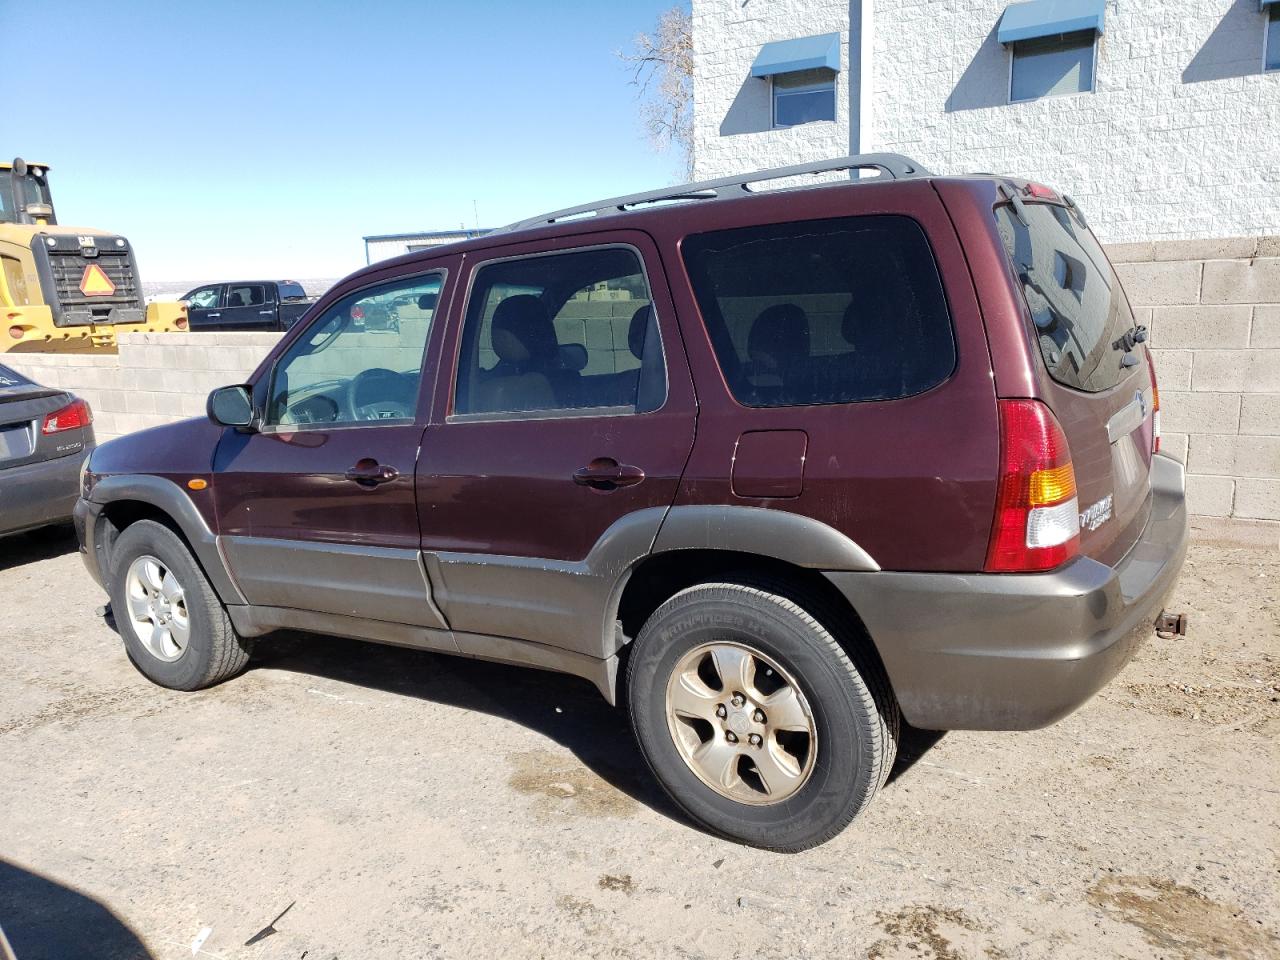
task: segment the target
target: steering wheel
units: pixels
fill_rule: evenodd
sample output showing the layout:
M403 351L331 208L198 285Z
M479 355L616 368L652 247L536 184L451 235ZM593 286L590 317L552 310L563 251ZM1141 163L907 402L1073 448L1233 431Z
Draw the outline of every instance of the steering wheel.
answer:
M359 373L349 381L346 392L346 404L353 418L357 421L412 418L415 414L413 399L413 382L411 377L385 368L370 368Z

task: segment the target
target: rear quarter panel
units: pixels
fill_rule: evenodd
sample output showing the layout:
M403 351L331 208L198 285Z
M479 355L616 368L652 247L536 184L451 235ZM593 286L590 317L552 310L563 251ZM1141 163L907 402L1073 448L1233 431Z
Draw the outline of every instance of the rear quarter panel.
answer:
M956 230L930 181L920 180L781 194L776 197L691 205L687 214L654 220L651 230L659 239L697 388L699 415L696 443L675 504L736 504L788 511L814 518L844 533L862 547L884 570L975 571L983 567L993 514L998 453L998 424L990 358L977 298ZM862 215L899 214L914 218L926 232L943 281L956 339L957 365L951 377L927 393L896 400L796 407L750 408L737 404L724 381L679 252L682 238L693 233L765 223ZM760 430L799 430L807 434L802 493L792 497L743 497L735 494L730 479L736 447L742 434Z

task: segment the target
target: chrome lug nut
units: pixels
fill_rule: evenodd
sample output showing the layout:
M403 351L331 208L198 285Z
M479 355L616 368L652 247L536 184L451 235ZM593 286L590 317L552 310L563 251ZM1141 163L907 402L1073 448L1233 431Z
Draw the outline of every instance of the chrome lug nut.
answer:
M736 707L740 707L744 705L745 701L744 697L739 694L735 694L732 698L732 704Z
M738 742L738 737L734 732L730 731L726 731L726 738L729 743L734 743Z
M762 710L756 709L753 715L754 722L763 724L766 720L765 715Z
M760 746L762 743L762 739L760 735L756 734L751 734L749 737L749 743L753 746Z
M716 713L717 717L721 718L725 718L727 715L727 709L723 704L719 704L716 708Z

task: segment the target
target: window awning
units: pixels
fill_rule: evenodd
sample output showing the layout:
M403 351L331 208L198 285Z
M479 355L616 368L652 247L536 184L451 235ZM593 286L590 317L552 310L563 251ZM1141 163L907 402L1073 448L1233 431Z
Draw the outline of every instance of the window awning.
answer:
M756 77L765 77L813 69L826 68L838 72L840 68L840 37L838 32L815 36L767 43L762 47L751 68L751 76Z
M998 40L1002 45L1049 36L1090 30L1102 35L1104 26L1105 0L1028 0L1028 2L1015 3L1006 8L998 27Z

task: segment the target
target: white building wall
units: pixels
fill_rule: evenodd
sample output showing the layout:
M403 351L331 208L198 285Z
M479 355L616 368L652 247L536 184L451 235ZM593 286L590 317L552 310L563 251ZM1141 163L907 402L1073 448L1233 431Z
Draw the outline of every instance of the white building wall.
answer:
M1256 0L1202 0L1173 4L1109 0L1104 35L1099 39L1095 92L1014 104L1007 103L1010 54L996 39L996 28L1007 3L1002 0L876 0L873 109L874 148L910 154L935 172L994 171L1044 181L1074 196L1104 242L1247 236L1280 233L1280 73L1262 74L1264 18Z
M1108 0L1105 35L1099 40L1096 92L1015 104L1007 103L1010 54L995 38L1004 0L791 0L693 0L695 176L705 178L874 150L902 151L938 173L1003 172L1048 182L1077 198L1105 243L1280 234L1280 73L1262 74L1264 18L1256 0L1199 0L1177 4ZM764 42L839 31L842 45L836 122L770 130L770 82L750 77L750 65ZM861 66L864 37L871 54Z
M851 148L850 0L693 0L692 15L694 46L694 178L706 179L765 168L844 156ZM750 76L751 64L766 42L836 32L841 35L841 70L836 81L836 122L813 123L780 130L771 130L771 81ZM859 38L855 32L852 58L855 69L858 63ZM859 94L854 80L854 98Z

